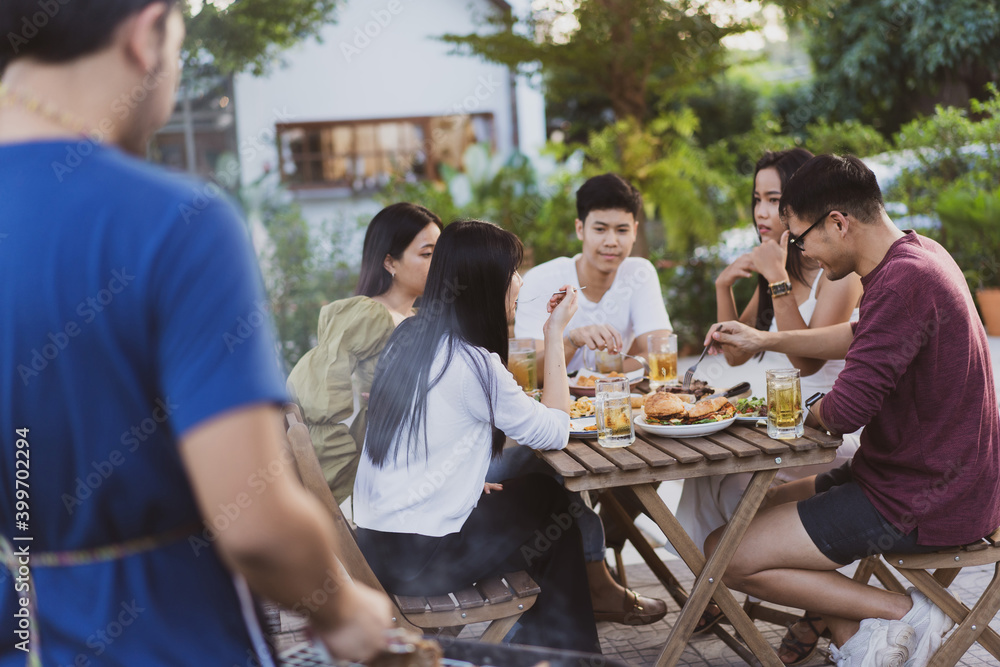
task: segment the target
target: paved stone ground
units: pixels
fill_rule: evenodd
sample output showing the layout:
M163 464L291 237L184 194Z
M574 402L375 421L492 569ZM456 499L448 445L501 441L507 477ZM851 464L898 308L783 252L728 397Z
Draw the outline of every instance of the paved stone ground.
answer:
M607 623L598 624L603 653L635 667L654 665L669 631L679 614L679 609L670 601L670 611L664 619L650 626L629 627ZM719 639L712 634L702 637L695 637L684 652L678 665L715 667L746 664ZM992 566L964 569L950 589L970 605L992 578ZM666 597L665 591L645 564L626 566L629 584L645 595ZM978 645L974 645L958 664L968 667L1000 664L995 658ZM757 626L771 646L778 646L786 629L757 620ZM681 562L673 561L669 563L672 571L686 588L690 588L694 577ZM820 649L807 665L820 665L829 664L826 658L828 641L824 639L820 644ZM1000 632L1000 619L994 619L992 627ZM737 600L742 600L744 596L737 594Z
M663 620L648 626L634 627L600 622L598 628L604 655L632 666L641 667L654 665L669 632L679 614L679 608L669 600L669 612ZM718 667L746 664L718 638L711 635L693 638L684 652L678 664L693 667ZM992 566L964 569L950 589L968 604L972 604L991 579L993 572ZM629 584L644 595L667 598L663 587L644 563L625 565ZM305 640L302 619L282 610L280 617L281 631L276 637L281 650ZM994 667L1000 663L983 648L975 643L957 665L964 667ZM777 646L784 633L784 628L757 620L757 626L771 646ZM669 562L672 571L686 588L690 588L694 577L680 561L674 560ZM829 664L826 658L828 641L824 639L820 643L820 649L806 665L813 666ZM461 639L475 639L484 630L485 623L466 627L460 635ZM1000 618L995 618L990 626L1000 632ZM658 549L664 558L673 558L662 549ZM742 595L737 594L737 600L742 600ZM844 569L849 575L852 569Z

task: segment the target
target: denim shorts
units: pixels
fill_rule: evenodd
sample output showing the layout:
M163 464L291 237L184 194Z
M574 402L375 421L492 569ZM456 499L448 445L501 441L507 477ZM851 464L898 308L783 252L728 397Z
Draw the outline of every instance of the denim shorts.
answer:
M946 547L921 545L917 544L917 528L905 534L882 515L872 504L861 488L853 479L849 462L840 467L816 477L816 495L797 504L799 517L807 533L819 550L829 559L841 565L845 565L868 556L885 553L928 553L941 550Z

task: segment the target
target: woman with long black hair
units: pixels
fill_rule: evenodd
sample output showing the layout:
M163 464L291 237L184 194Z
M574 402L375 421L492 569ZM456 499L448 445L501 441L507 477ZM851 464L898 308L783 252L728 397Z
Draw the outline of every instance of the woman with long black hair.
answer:
M394 594L420 596L441 594L464 588L486 576L526 569L542 589L536 603L521 619L512 642L593 652L600 652L589 595L580 533L575 520L583 509L573 505L569 494L548 475L528 475L497 485L484 484L490 459L501 455L506 436L534 449L561 449L568 443L570 398L562 351L564 328L577 308L577 294L568 286L553 286L553 291L568 290L550 299L544 337L554 363L547 363L541 403L525 395L507 368L508 322L512 320L521 280L517 270L524 249L516 236L490 223L466 220L448 225L437 242L419 314L397 327L378 364L372 389L367 433L354 490L354 508L359 545L383 585Z
M288 389L300 406L326 480L338 502L342 502L351 494L365 430L368 396L378 358L396 326L414 313L413 305L423 292L431 259L442 225L439 217L423 206L402 202L386 206L370 221L365 237L358 285L354 297L338 300L323 307L319 317L317 346L306 353L294 367L288 378Z

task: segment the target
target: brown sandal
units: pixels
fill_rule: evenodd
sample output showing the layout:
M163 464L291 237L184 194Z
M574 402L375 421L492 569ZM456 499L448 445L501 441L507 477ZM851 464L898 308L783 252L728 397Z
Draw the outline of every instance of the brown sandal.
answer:
M641 596L636 592L630 589L626 589L626 595L623 601L623 610L615 612L595 610L594 615L596 621L605 621L628 625L646 625L661 620L667 613L666 603L662 600Z
M813 622L823 621L821 617L811 615L807 612L793 624L789 624L787 632L781 641L781 647L793 655L795 660L784 664L788 667L795 667L803 664L811 659L816 652L820 638L830 635L828 630L819 631ZM811 642L804 641L794 634L792 627L799 623L805 623L816 639Z
M697 624L693 632L693 636L703 634L711 630L725 616L717 605L712 604L715 608L714 612L708 608L704 611Z

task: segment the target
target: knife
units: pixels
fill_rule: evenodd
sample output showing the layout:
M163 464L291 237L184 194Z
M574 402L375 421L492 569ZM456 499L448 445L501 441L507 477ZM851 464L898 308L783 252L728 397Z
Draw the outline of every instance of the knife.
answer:
M702 397L700 400L711 399L711 398L722 397L729 398L749 391L751 387L749 382L742 382L726 390Z

